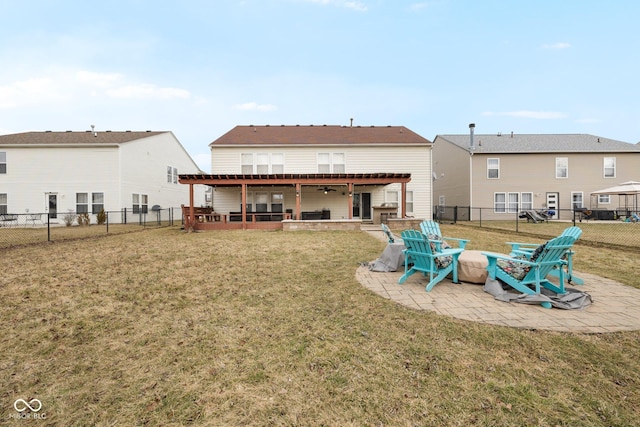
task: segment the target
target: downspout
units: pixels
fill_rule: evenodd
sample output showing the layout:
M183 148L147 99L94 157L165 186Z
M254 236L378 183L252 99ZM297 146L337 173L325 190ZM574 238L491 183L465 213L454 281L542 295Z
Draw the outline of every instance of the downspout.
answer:
M472 210L473 204L473 155L475 150L474 137L474 132L475 124L470 122L469 127L470 132L469 161L470 162L469 167L470 178L469 185L469 207L470 211L469 216L469 221L473 221L473 208Z
M401 199L402 218L406 218L406 197L407 183L402 181L401 186L401 193L402 201Z

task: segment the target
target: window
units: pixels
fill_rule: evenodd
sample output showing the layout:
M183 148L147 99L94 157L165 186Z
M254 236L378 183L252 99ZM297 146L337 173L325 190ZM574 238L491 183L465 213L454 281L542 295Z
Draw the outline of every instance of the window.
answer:
M345 173L345 157L344 153L333 153L333 160L332 158L333 168L332 173Z
M241 156L241 174L260 174L264 175L269 174L280 174L284 173L284 154L280 153L243 153Z
M271 173L274 174L283 174L284 172L284 154L280 153L273 153L271 156Z
M268 153L257 153L257 166L256 173L259 174L269 174L269 157Z
M533 193L529 193L523 192L525 193L521 193L521 210L533 210Z
M604 160L604 177L607 178L615 178L616 176L616 158L614 157L605 157Z
M255 194L256 212L260 213L263 212L267 212L268 210L268 206L269 200L268 193L264 192L256 192Z
M438 201L438 211L440 214L444 214L445 212L445 197L444 195L440 195Z
M0 152L0 174L6 174L7 172L6 152Z
M76 193L76 213L80 214L84 213L88 213L88 193Z
M557 157L556 160L556 178L568 178L568 158L566 157Z
M7 204L7 194L5 193L0 193L0 214L6 214L8 213Z
M572 203L572 208L575 209L582 208L583 206L583 193L581 192L573 192L571 193Z
M386 191L385 194L385 204L388 206L398 206L399 198L399 196L398 191Z
M253 153L243 153L241 156L241 173L244 174L253 174Z
M318 173L331 173L330 154L331 153L318 153Z
M134 214L138 214L142 213L144 214L148 213L148 195L142 194L132 194L132 210Z
M101 193L92 193L92 213L95 214L100 213L104 208L104 193L99 192Z
M272 193L271 196L271 212L275 212L278 213L283 212L283 204L284 198L283 193Z
M515 213L519 211L519 193L508 193L508 212L511 213Z
M413 213L414 206L413 197L413 191L406 191L406 212L404 213Z
M345 154L343 153L318 153L317 159L318 165L318 173L346 173Z
M490 179L499 179L499 175L500 159L498 158L488 158L487 161L487 178Z
M602 194L598 195L598 204L610 204L610 195L605 195Z
M494 212L497 213L505 213L506 211L506 194L504 193L494 193Z
M171 167L172 166L167 166L167 182L177 184L178 177L178 173L177 168Z

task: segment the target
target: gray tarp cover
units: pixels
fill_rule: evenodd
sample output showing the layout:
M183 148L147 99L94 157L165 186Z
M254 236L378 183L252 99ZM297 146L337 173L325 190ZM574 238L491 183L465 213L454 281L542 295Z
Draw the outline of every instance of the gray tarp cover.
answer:
M381 272L394 272L404 267L404 255L402 251L406 248L403 243L392 243L387 245L387 246L379 258L375 261L369 264L369 270Z
M516 292L509 292L505 290L501 281L495 279L487 278L483 290L494 296L498 300L508 302L515 302L529 304L539 304L542 302L550 302L553 307L564 309L583 309L592 304L592 298L588 293L571 288L565 288L566 294L557 294L545 288L541 289L541 294L532 295Z

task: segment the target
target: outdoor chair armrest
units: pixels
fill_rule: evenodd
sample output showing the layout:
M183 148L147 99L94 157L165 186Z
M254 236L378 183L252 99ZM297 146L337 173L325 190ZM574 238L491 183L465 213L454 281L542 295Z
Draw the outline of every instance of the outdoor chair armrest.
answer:
M460 248L464 249L467 243L471 241L468 239L455 238L451 237L446 237L444 236L443 235L442 240L448 240L457 241L459 244L459 248Z
M523 251L533 251L538 247L541 245L538 243L532 243L510 242L506 242L506 244L510 245L512 249L512 251L522 250Z

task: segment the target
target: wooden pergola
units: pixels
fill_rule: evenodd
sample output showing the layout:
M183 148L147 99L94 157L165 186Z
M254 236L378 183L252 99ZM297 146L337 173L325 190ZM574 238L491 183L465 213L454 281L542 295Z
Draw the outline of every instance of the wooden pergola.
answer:
M214 187L240 187L242 200L241 223L236 226L219 226L213 228L265 228L263 227L248 227L246 206L248 187L253 186L290 186L295 187L296 200L295 207L296 218L301 218L301 191L303 185L317 186L340 185L346 185L348 193L348 205L349 219L353 219L353 199L354 185L386 185L396 183L401 183L401 205L402 213L406 212L406 185L411 179L411 173L364 173L360 174L272 174L268 175L252 174L189 174L179 175L179 183L189 185L189 206L183 208L185 215L185 229L189 230L211 228L202 226L196 219L196 208L194 204L194 185L206 185Z

